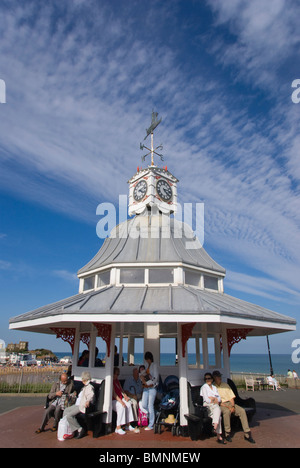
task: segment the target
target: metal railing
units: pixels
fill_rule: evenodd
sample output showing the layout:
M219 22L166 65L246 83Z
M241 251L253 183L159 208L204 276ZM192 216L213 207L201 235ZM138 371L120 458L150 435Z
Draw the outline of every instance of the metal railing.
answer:
M259 379L263 379L265 383L267 378L270 374L263 373L245 372L231 372L231 380L232 380L238 385L244 386L245 384L245 377L250 378L248 377L253 377L254 380ZM287 376L280 374L275 374L274 376L279 383L282 384L286 384L287 386Z
M16 368L18 367L4 367L0 368L0 393L47 393L50 391L52 384L58 380L61 373L65 371L66 367L54 366L56 367L46 367L42 368L26 367Z
M67 370L67 366L55 366L51 367L0 367L0 394L7 393L48 393L53 383L58 380L61 373ZM245 372L231 372L231 379L235 382L238 387L245 387L245 377L252 377L255 379L264 379L264 381L269 374ZM275 377L280 384L287 385L289 384L287 376L275 374Z

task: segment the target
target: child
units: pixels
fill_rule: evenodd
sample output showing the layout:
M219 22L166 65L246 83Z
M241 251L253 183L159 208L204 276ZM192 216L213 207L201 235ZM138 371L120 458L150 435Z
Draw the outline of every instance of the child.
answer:
M148 374L147 373L144 365L141 365L139 368L139 375L140 379L142 382L144 386L148 386L153 385L153 381L151 380L151 376Z

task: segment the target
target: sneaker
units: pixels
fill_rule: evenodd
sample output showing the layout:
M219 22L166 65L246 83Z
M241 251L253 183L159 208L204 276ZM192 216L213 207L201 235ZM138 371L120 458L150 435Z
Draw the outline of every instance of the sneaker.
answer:
M121 428L120 429L116 429L115 432L116 433L120 435L123 435L127 433Z
M151 427L147 426L146 428L145 426L145 431L153 430L153 427Z
M128 431L133 431L136 429L134 428L130 425L128 425L128 427L127 425L125 429Z

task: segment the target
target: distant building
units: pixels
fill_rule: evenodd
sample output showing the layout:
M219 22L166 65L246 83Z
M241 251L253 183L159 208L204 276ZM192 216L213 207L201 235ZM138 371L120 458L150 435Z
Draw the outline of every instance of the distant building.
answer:
M29 342L27 341L20 341L19 344L9 343L6 348L7 353L8 352L11 352L28 351L28 346Z

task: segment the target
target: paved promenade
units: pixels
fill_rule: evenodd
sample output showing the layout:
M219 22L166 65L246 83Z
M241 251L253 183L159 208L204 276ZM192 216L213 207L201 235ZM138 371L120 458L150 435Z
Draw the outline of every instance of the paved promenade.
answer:
M39 426L44 411L43 406L45 400L44 396L8 396L0 395L0 448L59 448L96 448L100 449L119 448L138 448L147 449L152 448L165 449L169 448L188 449L219 448L224 451L230 448L291 448L300 447L300 390L294 389L288 389L284 391L277 392L269 390L250 392L240 392L240 397L245 398L249 396L254 397L257 403L257 412L251 423L251 428L256 444L252 445L243 440L243 432L238 432L234 435L232 443L228 443L224 446L217 444L214 438L204 440L192 441L188 438L172 436L169 431L165 431L161 434L155 434L151 431L146 431L142 429L140 434L127 433L123 436L112 434L94 439L90 433L85 438L78 440L74 439L61 442L57 440L56 434L49 431L36 435L35 431Z

